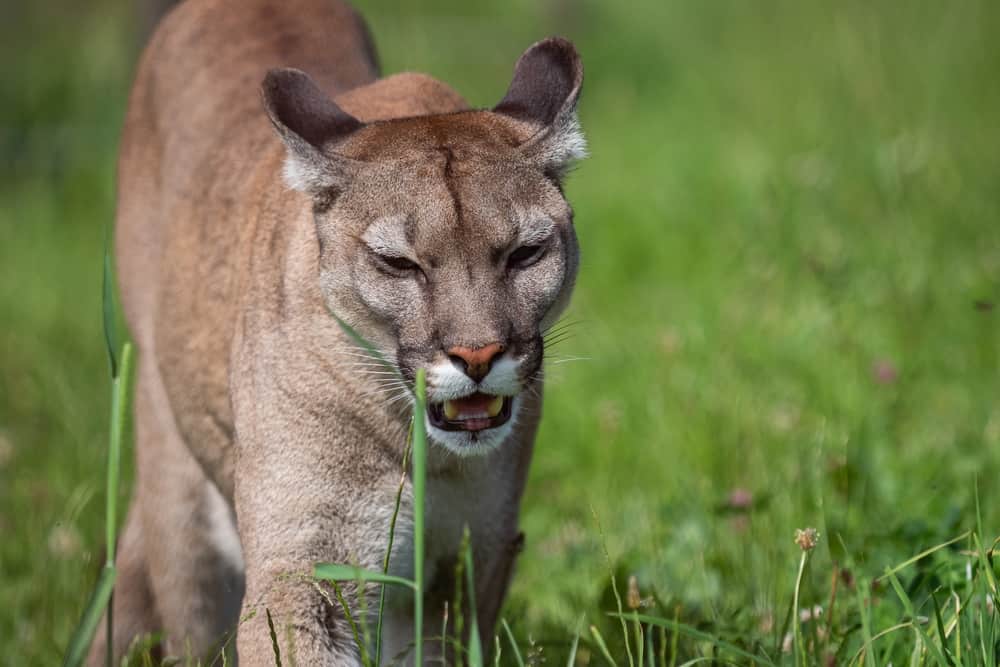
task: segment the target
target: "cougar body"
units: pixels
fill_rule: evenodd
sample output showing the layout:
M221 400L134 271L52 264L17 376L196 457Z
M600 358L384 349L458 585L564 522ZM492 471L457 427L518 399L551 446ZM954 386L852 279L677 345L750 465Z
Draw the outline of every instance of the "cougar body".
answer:
M441 607L452 595L454 559L465 524L472 530L478 626L490 637L519 546L518 511L541 408L542 336L568 301L577 265L577 244L559 180L584 147L574 113L583 73L573 45L556 38L537 43L520 58L507 94L493 110L471 110L455 91L425 75L407 73L380 79L373 43L361 18L344 3L327 0L188 0L165 17L139 62L120 148L116 249L123 307L139 352L135 401L137 483L119 547L119 577L114 600L115 646L107 647L100 632L90 659L100 665L108 649L118 658L144 633L161 635L163 654L210 660L233 632L241 665L274 664L267 615L271 616L283 656L301 665L354 665L360 658L349 626L330 588L310 580L313 563L338 561L381 570L398 488L411 410L410 389L417 368L427 369L430 408L424 416L432 440L428 460L426 610L431 635L440 633ZM389 596L383 657L404 655L413 635L408 597L394 591ZM406 479L390 568L396 574L412 576L412 498ZM344 587L356 615L361 594L373 611L377 590ZM388 365L354 342L342 322L371 342ZM440 642L428 642L424 653L431 660Z

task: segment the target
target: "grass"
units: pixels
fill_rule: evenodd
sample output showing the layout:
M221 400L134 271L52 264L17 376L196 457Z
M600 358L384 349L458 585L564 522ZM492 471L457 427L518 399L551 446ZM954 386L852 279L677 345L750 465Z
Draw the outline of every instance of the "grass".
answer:
M1000 79L1000 7L984 0L950 5L928 2L839 3L639 2L627 4L512 1L477 7L443 0L412 3L363 2L388 70L421 69L451 83L478 106L499 100L519 51L543 34L562 33L578 43L588 72L580 113L593 153L568 183L584 256L568 336L553 354L586 360L550 364L545 413L522 516L527 539L505 615L518 651L501 631L502 663L564 661L578 635L575 660L605 663L600 643L620 666L628 662L604 548L619 587L633 574L645 607L623 610L632 638L636 611L659 664L701 659L747 663L734 649L780 664L911 664L996 664L994 539L1000 531L1000 198ZM100 278L105 229L112 219L114 155L136 40L120 5L104 0L85 6L58 1L12 8L0 42L11 64L0 107L0 567L0 639L14 664L45 665L60 661L101 567L108 398L100 319ZM790 618L802 551L791 541L795 530L814 525L823 536L802 572L797 600L809 620ZM119 506L127 500L131 471L126 447ZM966 532L964 539L910 559Z

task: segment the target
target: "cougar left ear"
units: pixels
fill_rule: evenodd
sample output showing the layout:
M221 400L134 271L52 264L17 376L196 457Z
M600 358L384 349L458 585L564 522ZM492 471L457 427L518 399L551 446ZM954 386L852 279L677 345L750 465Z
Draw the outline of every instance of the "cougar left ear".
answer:
M350 159L336 154L332 148L349 135L362 127L362 123L336 105L313 81L308 75L298 69L285 68L269 70L262 84L263 102L269 118L286 146L288 153L284 167L284 177L290 187L315 195L343 186L350 176L352 163Z
M583 66L575 47L568 40L554 37L540 41L527 49L516 64L513 79L504 97L493 111L536 125L539 130L521 146L522 152L537 162L543 170L561 179L574 161L586 157L586 142L579 125L576 109L583 81Z

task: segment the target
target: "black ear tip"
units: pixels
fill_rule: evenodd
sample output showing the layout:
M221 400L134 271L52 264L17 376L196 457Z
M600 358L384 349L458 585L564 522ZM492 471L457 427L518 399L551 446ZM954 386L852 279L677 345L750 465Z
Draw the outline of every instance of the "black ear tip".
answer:
M279 93L296 89L301 90L307 87L314 87L315 85L307 74L300 70L292 68L276 68L268 71L262 81L261 88L266 100L272 99Z
M583 71L582 62L575 46L570 40L557 36L553 36L537 42L527 49L519 61L518 66L526 60L543 59L551 65L558 67L576 83L582 80Z
M573 43L568 39L558 36L553 36L540 40L533 45L527 50L541 49L546 51L555 52L573 57L577 57L577 51Z

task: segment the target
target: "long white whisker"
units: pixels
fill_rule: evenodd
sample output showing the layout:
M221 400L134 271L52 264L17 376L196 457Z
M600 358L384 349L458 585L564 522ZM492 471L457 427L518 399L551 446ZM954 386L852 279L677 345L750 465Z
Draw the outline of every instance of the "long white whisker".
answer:
M562 358L557 358L553 360L549 360L551 364L561 364L576 361L589 361L592 359L588 357L566 357Z

